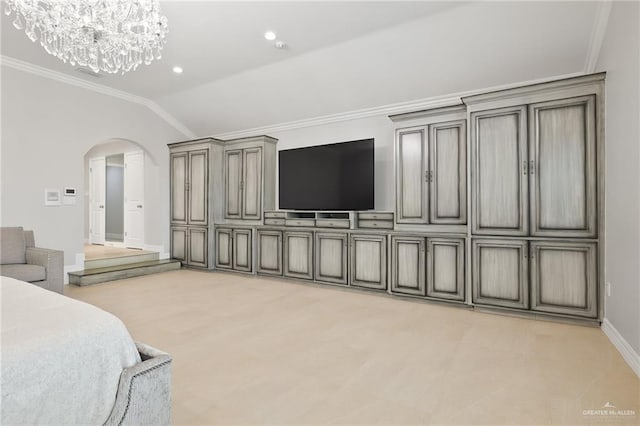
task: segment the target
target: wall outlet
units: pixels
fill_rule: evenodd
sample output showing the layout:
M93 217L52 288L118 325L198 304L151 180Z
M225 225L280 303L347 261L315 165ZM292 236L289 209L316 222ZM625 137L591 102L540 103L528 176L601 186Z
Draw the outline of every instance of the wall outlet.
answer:
M609 298L611 295L611 284L610 282L606 282L605 289L606 287L606 294Z

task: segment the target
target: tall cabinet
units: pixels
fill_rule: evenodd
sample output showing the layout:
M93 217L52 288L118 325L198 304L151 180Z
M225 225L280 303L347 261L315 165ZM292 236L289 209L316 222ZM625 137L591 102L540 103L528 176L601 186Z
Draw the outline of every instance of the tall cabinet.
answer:
M225 141L212 138L206 138L170 144L170 223L171 257L187 266L211 269L215 267L253 272L253 230L247 226L261 223L263 210L275 208L275 168L277 140L266 135Z
M395 142L396 190L396 223L402 225L447 224L465 224L467 219L466 208L466 113L464 105L414 113L397 115L390 117L397 126Z
M170 222L171 258L181 261L185 265L204 268L209 268L212 264L212 250L213 226L215 219L221 214L213 202L215 195L215 188L220 185L220 173L215 172L222 167L223 141L211 138L205 138L192 141L170 144Z
M516 308L556 314L596 318L599 313L598 277L602 272L598 267L599 249L602 221L598 220L601 204L599 198L603 188L599 164L601 160L602 102L604 74L587 76L464 98L469 114L471 151L471 222L473 270L473 302L482 305Z

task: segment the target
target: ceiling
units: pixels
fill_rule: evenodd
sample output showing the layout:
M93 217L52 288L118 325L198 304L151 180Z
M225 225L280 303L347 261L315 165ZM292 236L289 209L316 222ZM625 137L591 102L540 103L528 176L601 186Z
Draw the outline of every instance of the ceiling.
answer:
M151 99L198 136L214 135L401 102L583 71L597 15L597 3L573 1L537 2L377 2L182 2L161 2L169 21L170 31L162 59L128 74L93 77L82 74L45 53L39 45L31 43L22 32L15 30L6 16L2 18L2 54ZM289 47L284 50L275 49L263 36L266 30L274 30ZM175 64L184 67L183 75L176 75L170 70Z
M279 2L162 1L161 6L169 21L169 32L161 60L124 75L107 75L97 78L78 72L72 67L45 53L38 42L32 43L23 32L15 29L11 24L13 17L2 16L1 43L2 54L151 99L163 96L247 70L287 59L379 30L455 7L462 3L450 2ZM287 45L287 49L279 50L264 38L264 33L272 29ZM185 70L178 76L171 71L176 64Z

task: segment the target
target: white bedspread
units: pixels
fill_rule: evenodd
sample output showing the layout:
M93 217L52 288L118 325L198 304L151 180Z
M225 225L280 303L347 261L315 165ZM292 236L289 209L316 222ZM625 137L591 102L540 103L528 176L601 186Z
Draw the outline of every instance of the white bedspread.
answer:
M123 370L141 361L133 341L124 324L116 317L91 305L75 300L15 279L0 277L1 319L1 421L2 425L33 424L66 425L70 424L101 425L108 418L114 403L120 376Z

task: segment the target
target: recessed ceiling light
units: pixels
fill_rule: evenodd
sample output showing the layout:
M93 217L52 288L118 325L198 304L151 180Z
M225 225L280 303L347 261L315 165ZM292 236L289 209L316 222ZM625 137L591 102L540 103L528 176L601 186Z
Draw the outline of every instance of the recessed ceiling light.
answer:
M272 41L276 39L276 34L272 31L267 31L264 35L265 39Z
M172 70L173 70L173 72L177 74L181 74L183 72L183 68L179 66L174 66Z

